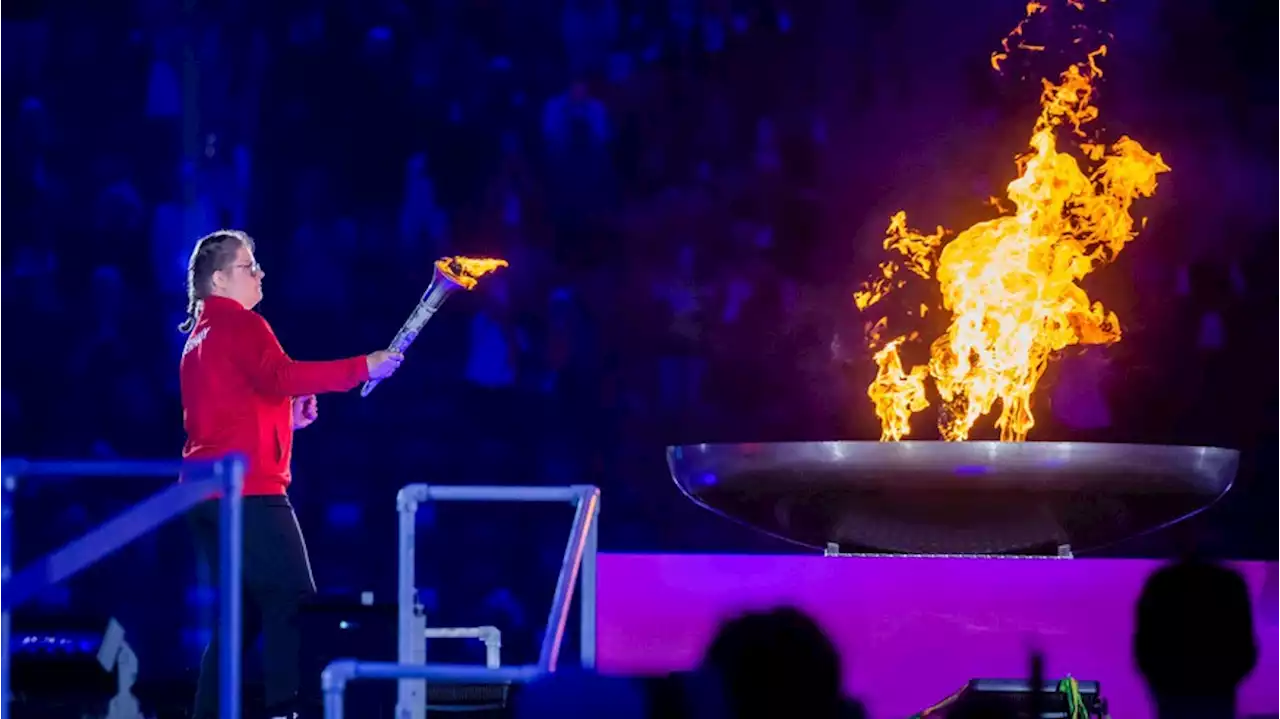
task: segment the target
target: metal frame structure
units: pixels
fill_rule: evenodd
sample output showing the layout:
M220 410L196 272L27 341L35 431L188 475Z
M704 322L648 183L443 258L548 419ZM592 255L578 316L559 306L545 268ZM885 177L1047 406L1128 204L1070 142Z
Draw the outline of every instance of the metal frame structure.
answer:
M501 667L501 632L496 626L481 626L466 628L441 628L429 627L424 630L424 639L428 640L437 639L472 639L480 641L485 647L485 667L491 669L495 669Z
M403 487L396 497L399 520L398 566L398 663L339 660L328 665L321 676L326 719L343 719L345 684L354 679L391 679L398 680L397 719L424 719L426 712L426 681L481 684L526 682L555 670L576 584L581 574L580 658L584 668L594 668L596 643L596 581L600 490L592 485L578 485L562 487L445 486L414 484ZM536 665L492 668L426 663L426 616L417 604L416 571L416 514L421 503L430 502L495 502L572 503L575 507L575 515L557 581Z
M0 470L3 476L3 650L3 685L0 689L0 719L9 717L9 640L11 611L49 587L67 579L207 499L222 496L220 504L220 653L219 702L221 719L240 719L241 635L242 489L246 466L243 458L235 456L211 463L89 461L48 461L4 460ZM155 494L15 574L11 574L13 494L21 477L175 478L182 474L184 479Z

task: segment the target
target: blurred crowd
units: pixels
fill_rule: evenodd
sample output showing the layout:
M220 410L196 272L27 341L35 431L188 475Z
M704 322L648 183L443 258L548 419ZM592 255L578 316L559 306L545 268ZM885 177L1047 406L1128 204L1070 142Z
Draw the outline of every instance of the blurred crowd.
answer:
M577 0L572 2L310 3L133 3L127 12L90 3L6 10L6 124L4 283L6 340L55 350L10 357L4 385L5 454L108 458L173 457L182 443L176 372L187 260L194 238L221 227L245 228L256 237L267 297L261 308L294 358L311 359L360 354L385 345L428 283L433 259L454 253L505 257L512 267L450 304L410 351L411 368L370 398L322 397L324 421L299 438L293 490L322 587L339 594L389 586L395 544L381 533L396 489L407 481L602 485L619 508L609 530L627 544L680 539L680 529L652 521L670 499L652 486L663 443L703 418L735 419L781 409L793 423L806 407L770 402L797 380L768 368L797 366L818 341L794 342L805 263L797 248L816 244L816 172L826 129L811 83L797 82L812 65L817 8L804 17L770 1L654 3ZM541 547L540 575L528 579L523 557L494 568L434 554L442 584L468 587L496 579L477 596L452 597L456 607L498 607L517 628L541 611L522 604L558 565L560 528L517 517L507 524L490 513L437 528L444 541L490 554L513 542ZM51 548L140 496L96 487L24 513L22 556ZM144 584L164 552L186 553L185 541L145 549L146 560L120 570ZM208 608L207 592L187 592L188 620ZM354 544L388 548L363 563L350 561ZM780 254L774 236L785 229L790 249Z
M456 254L506 257L512 265L446 306L410 350L405 368L370 397L321 397L322 420L297 438L293 493L323 592L389 591L394 569L391 498L403 483L599 484L605 495L604 546L618 549L714 546L723 525L696 519L664 477L662 446L668 442L877 436L864 390L870 374L849 292L874 264L885 219L898 208L957 223L997 188L1026 132L1025 92L980 75L994 38L965 28L1013 26L1021 7L992 19L954 7L927 14L911 3L754 0L490 0L177 3L143 0L126 4L79 2L5 4L3 338L11 349L2 385L5 455L175 458L183 440L176 380L187 256L196 237L226 226L252 233L266 274L263 312L295 359L357 355L385 346L428 283L434 258ZM1069 357L1060 373L1072 396L1099 396L1093 408L1056 410L1046 432L1117 439L1275 446L1275 392L1223 392L1242 373L1269 383L1273 322L1251 311L1274 298L1274 214L1232 206L1219 253L1198 238L1211 224L1174 201L1151 225L1177 238L1178 253L1136 248L1106 301L1139 322L1105 369L1100 354ZM425 601L465 623L469 611L517 631L538 624L561 549L560 527L496 510L453 521L443 509L422 513L427 542L501 559L480 563L429 552ZM93 487L51 499L20 528L21 546L48 549L91 525L127 503L117 491ZM1150 134L1174 144L1229 116L1235 133L1201 154L1230 169L1256 141L1274 142L1274 98L1269 116L1244 99L1201 114L1195 130L1152 123ZM128 576L154 583L154 566L186 566L189 548L179 542L150 544ZM208 608L208 592L182 590L183 627ZM1161 87L1147 65L1119 57L1119 74ZM899 44L937 36L927 63ZM535 562L508 549L541 546ZM1209 79L1177 99L1208 94ZM1255 182L1237 196L1265 197ZM1139 93L1115 105L1143 107Z

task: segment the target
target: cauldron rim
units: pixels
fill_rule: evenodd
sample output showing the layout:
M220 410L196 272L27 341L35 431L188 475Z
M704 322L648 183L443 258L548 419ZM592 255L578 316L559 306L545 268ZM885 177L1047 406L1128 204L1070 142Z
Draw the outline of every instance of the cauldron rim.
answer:
M1081 550L1103 546L1168 526L1208 508L1230 489L1238 468L1238 451L1214 447L1037 441L1023 443L910 441L889 443L861 441L823 441L815 442L697 444L667 447L668 469L680 490L695 503L766 533L809 547L823 547L813 535L789 530L782 522L752 521L715 498L732 494L783 497L787 494L817 491L894 497L899 506L938 492L960 497L1002 491L1002 502L1025 500L1029 509L1069 494L1075 501L1122 496L1132 510L1129 523L1117 522L1114 528L1095 526L1073 538L1069 528L1044 536L1042 541L1072 544ZM965 553L963 549L948 548L944 538L937 551ZM913 551L900 546L874 547L890 551ZM992 547L1004 541L993 537Z

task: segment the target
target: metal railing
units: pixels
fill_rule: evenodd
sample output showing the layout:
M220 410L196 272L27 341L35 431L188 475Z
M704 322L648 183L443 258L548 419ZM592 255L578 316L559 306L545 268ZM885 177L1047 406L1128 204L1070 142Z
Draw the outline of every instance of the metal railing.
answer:
M398 575L398 663L339 660L328 665L321 676L326 719L342 719L345 684L354 679L398 679L397 719L422 719L426 715L426 681L481 684L526 682L556 669L576 583L581 575L580 627L580 661L585 668L594 668L596 643L596 564L600 491L595 486L581 485L562 487L442 486L416 484L403 487L396 497L399 518ZM575 505L575 515L557 581L536 665L491 668L426 663L425 618L416 608L416 515L420 504L430 501L568 503Z
M6 458L0 468L3 478L3 580L2 605L3 637L0 697L0 719L9 717L9 632L11 612L49 587L65 580L204 501L222 494L220 509L220 651L219 702L221 719L240 719L241 629L242 491L246 463L238 456L210 463L86 461L31 461ZM11 574L13 498L20 477L176 478L181 474L183 479L123 512L56 551L37 560L16 574Z
M443 627L429 627L424 630L424 639L428 640L451 639L472 639L480 641L485 648L485 668L495 669L501 667L501 632L496 626L481 626L477 627L447 628Z

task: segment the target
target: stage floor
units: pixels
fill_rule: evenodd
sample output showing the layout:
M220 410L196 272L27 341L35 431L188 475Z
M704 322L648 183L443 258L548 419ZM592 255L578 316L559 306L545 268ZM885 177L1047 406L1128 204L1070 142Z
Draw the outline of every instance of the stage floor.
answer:
M1152 716L1130 649L1134 605L1146 576L1161 563L1141 560L842 558L790 555L671 555L603 554L599 557L598 662L605 673L658 673L695 667L720 621L742 611L788 604L804 609L817 619L842 651L846 689L864 702L874 719L904 718L944 698L972 678L1025 678L1030 650L1037 647L1045 653L1047 675L1099 680L1115 719L1146 719ZM1239 711L1241 715L1277 713L1277 567L1275 563L1247 562L1234 564L1248 580L1254 598L1260 660L1241 692Z

